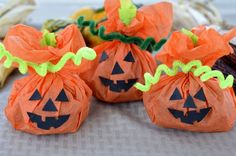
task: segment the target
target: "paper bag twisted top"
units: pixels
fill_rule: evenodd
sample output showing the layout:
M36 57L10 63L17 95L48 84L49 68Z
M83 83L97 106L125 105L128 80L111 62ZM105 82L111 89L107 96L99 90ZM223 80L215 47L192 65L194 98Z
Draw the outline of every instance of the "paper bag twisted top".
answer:
M63 68L71 70L75 70L75 65L80 65L82 57L91 60L95 58L96 56L95 52L91 49L85 48L85 43L81 34L78 29L75 25L71 25L64 29L63 31L56 35L52 33L43 33L31 27L23 25L16 25L10 29L4 41L4 43L6 50L2 48L1 58L5 59L4 65L8 67L12 65L17 66L22 73L26 73L28 71L28 67L35 70L40 76L45 76L47 72L55 72L59 71ZM87 65L83 64L79 69L85 70L87 69Z
M233 52L233 50L229 44L229 42L232 38L236 36L236 28L233 29L226 33L227 34L222 35L215 30L211 28L208 29L204 26L200 26L192 29L192 33L198 38L195 44L191 37L179 31L173 33L161 51L156 55L156 59L169 66L171 66L175 60L178 60L184 62L182 63L187 63L193 60L200 60L203 64L204 65L212 66L217 60L218 59L223 56L228 55Z
M122 21L121 14L121 12L120 14L122 8L120 0L105 0L105 10L107 14L108 19L100 25L104 25L106 29L106 33L117 32L119 32L125 35L130 36L136 36L145 39L148 37L153 37L156 41L160 41L163 38L167 37L171 29L172 23L173 14L172 11L172 6L170 3L166 2L157 3L152 5L141 7L141 8L137 10L136 15L130 22L128 25L127 22ZM124 6L130 3L130 0L123 0L122 2ZM135 10L130 9L133 11ZM129 18L131 17L126 17Z
M85 43L81 34L76 26L77 25L71 25L67 27L56 36L56 46L54 47L49 45L47 46L42 46L41 43L40 43L43 37L43 32L38 31L34 28L24 25L17 25L13 27L8 31L8 32L3 43L6 49L7 50L11 52L11 54L22 59L26 61L30 61L36 63L43 63L47 61L56 61L62 57L66 52L75 52L82 47L85 47Z

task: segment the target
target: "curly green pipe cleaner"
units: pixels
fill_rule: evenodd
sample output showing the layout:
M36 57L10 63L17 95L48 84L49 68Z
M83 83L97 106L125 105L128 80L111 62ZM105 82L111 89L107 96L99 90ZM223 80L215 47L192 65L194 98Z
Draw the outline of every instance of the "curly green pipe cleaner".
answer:
M118 40L124 43L131 44L135 44L141 48L139 49L153 51L157 51L165 44L167 40L166 39L162 39L158 42L156 42L154 38L150 37L149 37L144 40L142 38L138 37L136 37L126 36L120 33L116 32L105 34L105 28L106 27L102 26L98 28L96 22L92 20L88 21L85 21L83 16L82 16L78 18L77 23L77 24L79 28L83 28L89 26L91 34L98 36L103 40L108 41Z
M120 0L121 7L119 9L119 16L122 22L126 25L130 25L130 24L132 21L136 16L137 11L137 7L132 3L132 0Z
M145 81L145 85L144 85L140 83L136 83L134 86L138 89L144 92L146 92L150 90L151 86L159 82L161 77L162 73L164 73L169 76L176 76L179 71L179 69L181 69L183 73L187 73L192 72L196 77L200 77L200 80L204 82L210 80L208 79L214 78L218 79L219 84L222 89L229 88L227 87L232 87L234 82L234 77L231 75L227 76L225 80L225 78L222 72L216 70L212 70L209 66L203 66L200 60L194 60L190 62L186 64L185 64L180 61L175 61L173 64L172 68L169 68L167 65L163 64L159 65L157 69L156 70L155 75L153 76L149 73L145 73L144 76Z
M94 50L90 48L86 47L84 47L78 50L76 54L72 53L73 52L68 52L62 56L60 60L56 63L58 64L52 64L51 62L47 62L40 64L35 63L26 61L20 58L12 56L12 54L6 50L3 44L0 44L0 60L4 58L5 58L4 65L4 67L8 68L12 66L13 63L17 63L19 65L18 67L20 72L23 74L27 73L29 67L33 68L37 74L43 77L44 76L49 72L55 73L56 72L60 71L69 60L71 60L75 63L73 64L77 65L77 66L81 64L82 58L84 58L88 60L93 60L96 58L96 54Z
M198 36L193 33L190 31L184 28L183 29L182 27L181 32L186 35L193 41L195 47L197 44L198 40Z

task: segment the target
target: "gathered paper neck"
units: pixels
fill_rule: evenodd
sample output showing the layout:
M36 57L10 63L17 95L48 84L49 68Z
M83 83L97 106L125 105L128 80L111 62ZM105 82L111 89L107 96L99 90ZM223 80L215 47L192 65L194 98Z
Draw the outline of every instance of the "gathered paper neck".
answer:
M60 71L69 60L71 60L73 61L75 65L79 66L80 65L83 58L89 60L93 60L96 58L96 54L94 50L90 48L84 47L78 50L76 54L69 52L65 53L56 64L52 64L51 62L47 62L39 64L32 62L26 61L18 57L13 56L12 54L5 49L3 44L0 44L0 60L4 58L5 59L4 63L4 67L8 68L12 66L13 63L17 63L18 64L18 68L21 73L24 74L28 72L28 68L30 67L35 70L36 73L41 76L46 76L47 73L50 72L54 73Z
M96 22L92 20L88 21L84 20L84 17L82 16L78 18L77 23L77 24L79 28L83 28L89 26L90 31L93 35L98 36L103 40L106 41L112 41L116 40L120 41L124 43L131 44L136 44L142 50L149 50L149 47L151 51L157 51L165 44L167 40L163 38L158 42L157 43L153 37L147 37L145 40L139 37L133 36L127 36L122 34L118 32L114 32L106 34L105 33L106 30L104 26L97 28Z
M232 87L234 82L234 77L231 75L227 76L227 78L224 77L223 73L217 70L212 70L211 67L202 65L201 61L197 60L193 60L186 64L185 64L180 61L175 61L173 64L172 68L170 68L166 65L165 64L159 65L157 69L156 70L155 74L153 77L150 73L146 73L144 74L145 84L136 83L134 86L138 89L144 92L146 92L150 90L152 85L154 85L160 81L160 76L161 78L162 73L164 73L169 76L173 76L177 75L178 72L179 74L179 69L181 69L183 73L187 73L192 72L196 77L200 77L200 80L203 82L207 81L212 78L216 78L218 80L220 88L224 89L230 87Z

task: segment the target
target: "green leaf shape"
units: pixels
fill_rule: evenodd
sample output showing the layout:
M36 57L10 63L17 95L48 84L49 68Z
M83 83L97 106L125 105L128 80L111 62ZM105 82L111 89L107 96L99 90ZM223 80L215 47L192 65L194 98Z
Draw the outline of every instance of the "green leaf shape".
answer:
M73 52L68 52L62 56L60 60L55 64L50 63L52 62L47 62L39 64L27 61L24 60L18 57L13 56L10 52L5 49L4 45L0 43L0 60L4 58L5 60L3 65L7 68L11 67L13 63L17 63L18 64L18 68L20 72L20 73L24 74L28 72L28 68L30 67L35 70L36 73L41 76L44 77L48 72L55 73L61 70L64 66L69 60L72 60L74 64L78 66L80 65L83 58L91 61L95 59L96 57L96 53L93 49L86 47L80 48L75 55Z
M207 81L210 79L215 78L218 80L220 88L223 89L230 87L232 87L234 82L234 77L231 75L229 75L225 78L222 72L221 72L217 70L212 70L211 67L207 66L203 66L200 60L195 60L188 62L190 63L185 64L178 60L173 63L172 68L169 68L167 65L163 64L162 64L158 66L154 75L153 77L150 73L145 73L144 76L145 81L145 85L144 85L140 83L137 83L133 86L135 87L143 92L146 92L150 90L152 85L153 85L157 84L160 80L160 78L163 73L169 76L173 76L177 75L178 72L179 74L179 69L181 69L183 73L187 73L192 72L196 77L200 77L200 80L203 82Z
M129 25L136 16L137 12L137 8L132 2L132 0L120 0L121 7L120 7L119 11L119 15L120 19L126 26Z

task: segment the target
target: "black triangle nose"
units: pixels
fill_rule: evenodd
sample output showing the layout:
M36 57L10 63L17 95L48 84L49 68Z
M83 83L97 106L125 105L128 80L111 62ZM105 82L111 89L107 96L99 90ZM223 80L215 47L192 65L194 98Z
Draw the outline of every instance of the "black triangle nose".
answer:
M191 95L188 95L188 96L184 104L184 108L197 108Z
M57 111L57 109L53 102L51 98L50 98L45 105L43 109L43 111L46 111L53 112Z
M117 61L112 71L112 75L119 74L123 74L124 72L118 63Z

